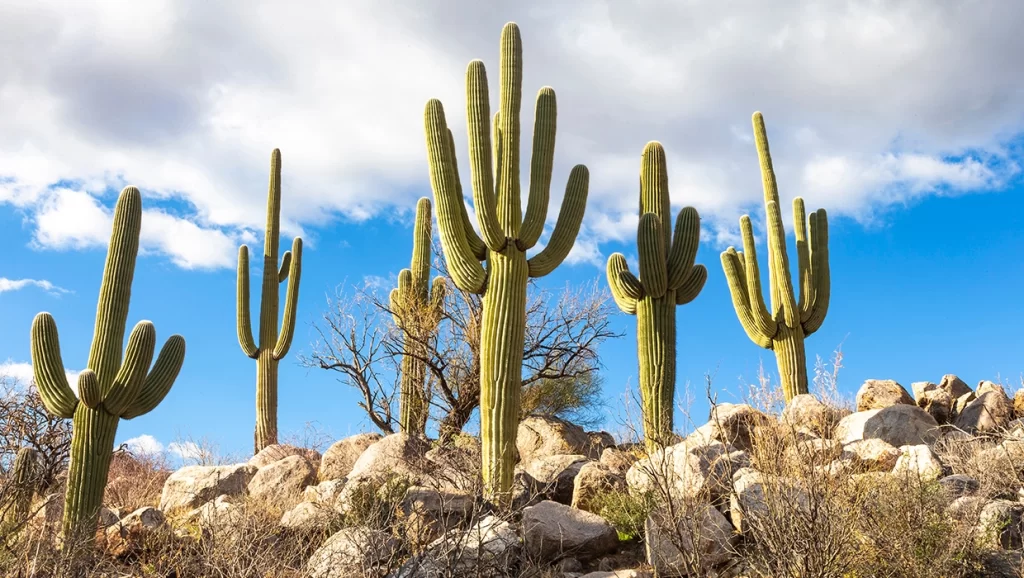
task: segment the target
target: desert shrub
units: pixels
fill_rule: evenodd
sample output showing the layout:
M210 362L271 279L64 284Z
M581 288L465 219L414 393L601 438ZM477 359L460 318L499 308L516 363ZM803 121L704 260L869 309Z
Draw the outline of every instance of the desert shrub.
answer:
M605 519L616 528L620 540L625 541L633 540L642 537L645 522L655 504L652 494L643 494L638 496L631 494L627 491L618 491L612 490L597 494L591 499L590 509Z

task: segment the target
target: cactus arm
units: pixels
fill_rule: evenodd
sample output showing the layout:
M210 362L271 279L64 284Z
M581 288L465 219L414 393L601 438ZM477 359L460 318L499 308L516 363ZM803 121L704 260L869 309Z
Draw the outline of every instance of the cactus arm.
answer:
M286 251L282 256L281 262L278 273L278 283L282 283L287 280L290 272L290 265L292 257L291 251Z
M172 335L163 346L152 369L146 377L136 397L120 415L123 419L131 419L152 411L165 397L171 388L182 367L185 354L185 339L180 335Z
M429 284L431 261L431 205L429 199L422 197L417 203L412 260L411 259L412 291L418 300L426 302L429 292Z
M500 226L497 211L494 177L494 171L491 165L492 158L489 102L489 95L485 68L482 61L474 60L469 65L467 71L467 90L470 164L473 192L474 205L483 240L492 251L501 251L506 243L506 237Z
M537 243L543 231L548 208L553 167L556 128L557 108L555 93L551 87L543 87L537 94L530 178L530 187L526 214L519 235L517 243L520 250L526 251Z
M392 318L393 321L396 327L401 327L401 317L400 313L401 300L402 298L400 289L394 287L389 294L389 306Z
M450 130L447 131L448 135L449 158L452 164L452 171L456 175L455 184L460 202L457 204L460 211L462 226L467 242L474 256L479 260L483 260L487 257L488 247L476 232L471 223L469 218L464 199L458 167L453 135Z
M102 393L100 390L98 379L95 373L91 370L85 369L78 375L78 392L80 402L93 409L97 408L103 401Z
M301 274L302 248L302 239L296 236L293 240L291 267L288 281L282 325L273 353L274 358L280 360L288 353L294 336L295 330L297 307Z
M737 263L745 264L745 271L737 278L746 280L747 300L750 310L751 318L756 324L758 334L769 337L774 336L777 330L777 323L768 310L762 293L761 278L750 218L746 215L741 218L741 233L744 245L744 256L741 260L737 256Z
M756 320L750 304L747 287L742 284L743 274L739 272L740 260L734 248L731 247L720 256L735 310L743 328L749 338L761 347L768 349L772 349L772 341L771 336L764 333L761 326ZM752 261L752 256L748 254L745 259L748 264Z
M642 156L640 178L640 205L639 214L653 213L659 218L663 240L663 245L667 251L669 247L671 232L669 228L671 222L666 153L663 146L658 141L651 141L645 146Z
M676 305L683 305L691 302L697 297L703 288L707 279L707 268L703 265L697 265L691 268L691 273L686 277L681 285L676 291Z
M464 209L462 196L458 193L457 182L458 176L454 171L447 127L442 104L437 99L431 99L426 105L425 120L431 184L437 210L437 219L445 258L453 281L460 289L473 293L479 293L483 290L486 279L486 272L470 247L463 225L461 213ZM479 215L480 205L476 206Z
M495 190L498 210L497 219L506 237L513 239L518 239L523 217L521 207L520 176L520 118L522 95L522 75L523 71L522 42L518 26L507 24L502 29L499 59L499 111L498 122L500 146L498 160L499 171Z
M239 247L237 278L237 330L239 343L243 352L247 357L255 359L258 355L258 348L254 341L251 322L248 249L245 244Z
M810 315L803 325L805 335L809 335L818 330L823 322L828 309L830 297L830 270L828 252L828 230L827 215L824 209L819 209L810 215L810 236L812 271L812 277L814 285L814 300Z
M677 290L692 273L700 238L700 220L698 212L692 207L686 207L679 212L676 220L674 236L668 258L668 290Z
M786 252L784 231L780 208L777 202L772 201L766 205L767 213L769 248L769 255L771 264L772 286L773 294L779 298L779 302L774 304L776 312L781 308L783 319L787 326L791 328L796 327L799 323L799 315L794 294L794 290L789 270L789 264Z
M641 216L638 229L637 242L640 263L639 268L641 282L648 296L655 298L663 297L667 290L667 271L666 254L661 220L655 213L646 213Z
M571 250L578 234L585 210L589 184L589 169L581 164L573 167L568 180L565 194L555 226L548 243L542 251L528 260L529 277L542 277L554 270L565 258Z
M447 285L443 277L435 277L431 285L430 294L430 306L435 320L439 320L444 312L444 303L447 292Z
M47 410L55 416L63 418L72 418L79 402L68 382L61 356L59 338L55 321L49 313L41 312L34 318L31 330L31 356L34 380Z
M811 265L807 234L807 222L804 201L798 197L793 200L793 211L794 233L796 242L798 263L798 278L799 295L797 306L801 322L806 320L809 315L810 308L813 302L813 294L814 286L811 277Z
M153 324L148 321L140 321L135 327L129 337L122 366L115 377L112 386L104 394L103 402L106 409L113 415L118 415L129 406L137 395L145 379L154 355L156 340L156 333Z
M628 265L624 256L620 253L615 252L608 259L606 270L607 279L613 298L619 309L625 313L632 315L636 314L637 299L632 292L622 283L620 275L624 272L628 272Z

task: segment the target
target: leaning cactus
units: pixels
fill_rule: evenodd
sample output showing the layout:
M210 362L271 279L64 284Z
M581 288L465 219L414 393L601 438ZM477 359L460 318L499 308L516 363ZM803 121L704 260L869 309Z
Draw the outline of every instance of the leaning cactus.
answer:
M263 266L259 337L259 346L255 343L251 327L248 248L243 244L239 249L237 279L237 329L240 346L247 356L257 360L256 423L254 438L254 454L277 441L278 362L288 353L294 334L301 268L302 239L298 237L293 239L292 250L284 253L279 267L278 257L281 185L281 153L276 149L272 152ZM278 329L279 286L288 279L284 316L280 333Z
M39 451L29 447L23 447L17 453L11 471L11 493L9 501L4 510L6 520L4 525L8 527L16 527L24 522L28 516L34 494L37 488L39 473Z
M707 278L707 269L702 265L694 265L700 234L699 214L692 206L682 209L677 216L673 238L665 151L659 142L649 142L643 151L640 180L640 221L637 240L639 255L639 279L629 271L625 256L616 252L608 259L607 276L614 299L623 312L637 316L637 331L640 387L643 409L645 440L651 451L667 443L672 432L676 353L676 306L689 303L699 294Z
M401 370L399 426L404 433L424 436L429 407L429 394L426 390L426 364L427 342L436 329L444 299L445 280L439 276L430 284L431 246L431 201L425 197L418 200L414 230L411 269L404 269L399 273L398 286L390 292L390 306L398 326L403 332L403 354Z
M767 212L769 277L772 310L768 310L761 292L761 281L749 215L740 220L743 239L743 253L731 247L721 255L735 310L746 333L757 344L775 352L786 402L795 396L808 392L804 338L820 328L828 309L830 293L827 214L822 208L805 218L804 201L798 197L793 201L793 214L796 233L800 295L797 301L790 273L776 179L773 170L764 122L760 112L754 112L753 119L755 141L760 163Z
M31 332L31 354L35 381L46 409L56 416L73 419L72 442L64 510L63 527L65 537L88 542L92 540L105 487L119 419L131 419L153 410L169 391L182 365L185 352L185 340L179 335L170 336L150 371L156 343L156 333L152 322L140 321L132 331L122 357L123 342L142 219L141 193L134 187L127 187L121 193L115 209L112 232L99 297L95 327L87 368L78 377L78 397L69 385L62 360L56 324L50 313L39 313L34 319Z
M537 97L528 206L523 219L520 192L520 120L522 72L522 47L519 27L509 22L502 30L500 56L500 107L494 118L493 141L486 72L482 60L472 60L467 69L469 149L475 211L483 238L472 229L463 199L452 134L448 128L441 102L433 98L426 104L425 119L431 182L437 210L443 250L453 282L462 290L484 295L481 334L481 412L482 472L485 489L491 497L505 498L511 489L520 409L522 359L526 318L526 291L529 278L546 276L562 262L573 245L583 217L590 177L586 167L578 164L571 172L559 217L545 249L527 260L525 252L536 244L545 226L552 173L556 122L556 100L553 88L541 88Z

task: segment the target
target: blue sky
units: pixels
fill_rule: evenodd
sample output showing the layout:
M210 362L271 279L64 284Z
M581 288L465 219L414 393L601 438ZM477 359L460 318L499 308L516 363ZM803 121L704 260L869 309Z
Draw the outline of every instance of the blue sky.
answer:
M485 59L496 94L498 36L504 21L516 20L524 31L524 127L532 126L532 95L546 83L557 89L560 107L552 206L559 202L569 168L579 161L591 167L591 193L583 230L569 262L541 282L553 290L603 277L603 262L614 250L635 256L636 176L644 143L659 139L667 149L674 209L692 203L701 213L704 238L698 257L711 276L697 300L678 309L678 390L691 383L694 419L705 418L704 373L714 373L713 389L721 401L738 401L761 363L774 374L774 356L747 340L732 309L718 254L737 239L739 214L751 212L763 254L763 210L749 115L757 109L765 116L784 203L797 195L829 210L833 299L825 325L807 342L808 356L828 357L841 343L844 356L839 385L848 396L867 378L894 378L905 385L955 372L971 384L987 378L1018 386L1022 375L1019 290L1024 271L1016 256L1024 244L1024 187L1021 176L1024 124L1024 81L1012 66L1024 43L1010 24L1024 17L1013 2L966 10L967 3L906 2L897 7L855 2L825 8L787 1L770 10L753 1L635 9L595 1L569 10L526 1L488 12L470 3L449 1L450 18L391 3L326 4L295 10L227 2L215 10L175 0L158 4L22 2L0 0L0 48L14 57L0 67L0 239L5 250L0 273L0 359L15 376L27 373L30 319L39 311L51 311L58 322L66 368L80 370L87 357L113 202L125 183L142 188L146 216L128 323L152 319L160 339L181 332L189 343L185 366L168 398L153 413L120 424L118 442L147 436L164 448L182 436L211 439L226 453L244 454L252 444L255 366L238 348L235 330L235 256L238 244L260 247L270 149L283 149L284 244L300 233L306 242L298 325L291 355L281 364L280 428L287 436L314 421L337 437L373 428L357 408L357 393L325 372L301 368L296 357L311 350L312 324L339 285L393 278L410 260L412 211L418 197L429 194L421 114L428 97L444 101L465 174L464 70L471 58ZM635 318L616 314L613 323L627 335L602 347L609 427L615 431L625 390L636 385ZM134 17L153 23L152 30L123 25Z

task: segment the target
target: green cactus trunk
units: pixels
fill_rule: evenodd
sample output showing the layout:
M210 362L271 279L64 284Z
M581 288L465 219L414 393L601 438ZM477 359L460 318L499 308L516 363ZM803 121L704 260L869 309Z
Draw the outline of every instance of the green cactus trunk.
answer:
M798 395L808 392L808 381L806 369L805 340L802 326L798 325L791 329L784 324L780 324L778 333L773 341L773 348L776 357L780 378L785 400L787 401Z
M39 483L38 476L39 469L38 452L32 448L24 447L19 450L11 470L11 493L5 497L9 498L9 503L3 504L0 512L3 516L0 526L0 535L18 527L26 521L30 511L31 503Z
M294 336L297 303L301 272L302 242L300 237L293 238L292 251L286 251L278 264L281 190L281 153L276 148L272 153L268 195L260 313L259 344L253 338L251 322L249 279L248 248L243 244L239 249L237 279L237 333L242 352L257 362L256 407L256 424L254 432L254 454L277 441L278 377L278 363L287 354ZM279 300L279 284L288 281L283 320L279 333L278 324Z
M658 300L648 297L638 301L636 309L640 389L645 437L648 447L653 450L660 446L668 445L673 428L676 351L676 316L675 291L671 291Z
M78 399L68 383L61 355L56 323L48 312L39 313L33 321L31 334L34 377L44 404L49 412L59 417L73 419L72 443L63 522L65 548L88 546L93 540L104 492L119 419L132 419L153 410L168 393L183 364L186 341L179 335L170 336L150 370L156 343L156 331L149 321L139 321L130 335L122 357L122 348L142 221L141 193L135 187L127 187L122 192L114 212L114 220L99 298L94 334L87 368L78 375Z
M483 295L481 359L481 391L482 471L485 495L500 502L510 498L520 405L527 280L547 275L565 259L574 244L584 214L590 174L584 165L575 165L570 174L561 210L550 238L543 250L527 260L525 253L537 243L544 229L549 202L556 122L556 95L550 87L541 88L537 96L528 206L524 218L520 199L520 121L522 70L522 45L518 25L509 22L502 31L500 54L500 105L492 126L486 72L482 62L474 59L467 68L468 129L474 207L483 237L477 235L469 221L461 190L453 140L440 102L434 98L426 104L425 119L430 175L444 255L453 281L461 290Z

